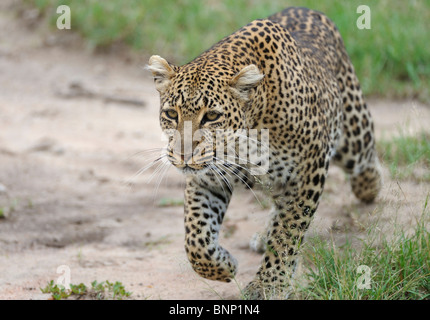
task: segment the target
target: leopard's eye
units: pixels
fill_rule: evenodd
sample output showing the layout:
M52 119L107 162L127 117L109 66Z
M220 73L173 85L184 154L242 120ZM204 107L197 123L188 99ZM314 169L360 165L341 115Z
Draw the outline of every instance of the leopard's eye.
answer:
M202 120L202 124L204 124L204 123L218 120L221 116L221 113L215 112L212 111L205 114Z
M168 118L175 120L177 120L178 116L178 115L177 111L173 110L174 109L170 109L166 111L165 114L166 114Z

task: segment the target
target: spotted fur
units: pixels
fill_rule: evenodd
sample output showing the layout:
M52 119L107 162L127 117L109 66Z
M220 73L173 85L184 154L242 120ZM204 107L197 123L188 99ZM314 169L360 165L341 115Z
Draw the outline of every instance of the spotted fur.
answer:
M287 293L290 281L296 267L299 249L320 201L330 163L335 163L351 175L352 192L364 202L374 201L381 186L381 177L378 159L375 150L374 128L370 113L363 99L360 85L339 32L334 23L321 13L304 8L289 8L266 19L254 21L219 42L191 62L181 67L175 66L158 56L150 57L149 68L153 74L161 102L160 123L163 130L174 129L181 134L170 137L167 152L171 162L186 174L185 205L185 250L193 268L201 276L211 280L230 281L236 273L237 261L228 251L219 245L218 235L235 184L242 183L251 188L255 180L246 166L225 163L213 165L217 145L205 138L204 134L187 148L174 148L184 142L185 122L191 123L191 132L204 131L214 135L217 129L243 130L268 128L270 140L269 171L258 177L273 201L273 208L263 241L265 250L262 263L254 279L244 290L248 298L270 298L275 293ZM199 161L188 161L200 147Z

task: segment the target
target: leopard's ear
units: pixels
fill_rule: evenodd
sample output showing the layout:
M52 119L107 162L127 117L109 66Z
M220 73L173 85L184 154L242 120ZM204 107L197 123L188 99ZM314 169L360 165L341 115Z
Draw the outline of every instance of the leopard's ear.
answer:
M151 71L153 75L156 88L160 93L164 92L168 87L170 83L170 79L174 76L176 72L175 69L176 67L170 64L163 58L157 55L152 55L149 60L149 64L147 65L147 69Z
M264 76L254 64L252 64L245 67L234 76L230 81L230 87L233 93L243 100L249 100L251 92L257 87L264 77Z

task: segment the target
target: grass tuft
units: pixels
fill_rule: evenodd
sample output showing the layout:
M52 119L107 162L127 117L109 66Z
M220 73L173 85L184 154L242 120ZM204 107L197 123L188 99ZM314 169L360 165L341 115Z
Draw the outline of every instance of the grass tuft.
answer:
M430 181L430 133L423 131L415 135L411 136L401 132L400 135L389 140L382 140L378 142L377 149L384 162L388 167L392 178L403 180L401 179L413 178L419 181ZM416 172L420 167L422 172Z
M300 287L298 295L304 299L339 300L415 300L430 299L430 238L429 225L430 219L429 196L427 196L421 217L412 232L407 232L399 228L390 236L384 235L376 226L372 227L364 240L359 240L359 248L349 240L341 247L336 246L333 241L328 242L318 238L310 239L304 247L304 279L307 284Z

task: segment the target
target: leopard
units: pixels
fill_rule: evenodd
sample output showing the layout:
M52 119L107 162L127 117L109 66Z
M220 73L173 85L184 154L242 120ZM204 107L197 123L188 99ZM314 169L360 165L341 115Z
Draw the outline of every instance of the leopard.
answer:
M374 202L383 184L380 164L375 146L374 124L353 65L337 26L324 13L304 7L290 7L266 18L255 20L220 41L188 63L178 66L157 55L151 56L147 65L160 98L159 122L163 131L176 132L169 135L165 155L170 163L185 175L184 207L185 253L194 271L206 279L228 282L236 278L238 263L234 256L219 244L220 231L234 188L241 186L251 189L261 186L272 206L265 229L254 246L263 248L261 263L254 277L242 290L242 297L249 299L288 298L292 290L292 280L295 275L305 237L320 202L330 165L337 165L345 172L353 193L358 200L367 203ZM245 136L253 130L257 131L254 147L248 147L248 153L256 153L260 147L266 156L253 161L246 154L238 157L238 143L225 147L228 142L239 140L236 131ZM218 132L224 132L225 139L215 139ZM263 132L269 137L262 142Z

